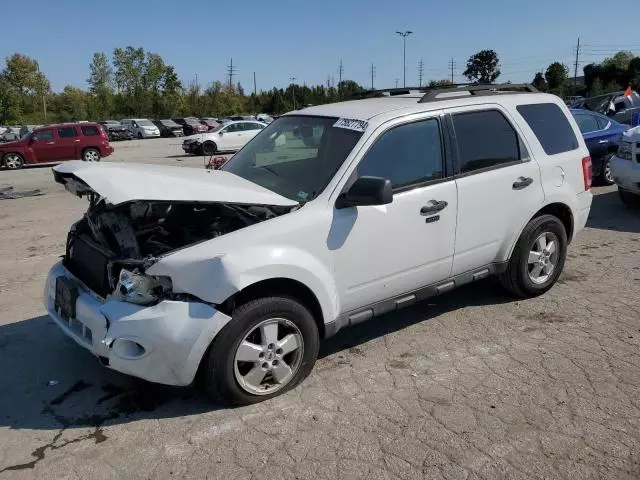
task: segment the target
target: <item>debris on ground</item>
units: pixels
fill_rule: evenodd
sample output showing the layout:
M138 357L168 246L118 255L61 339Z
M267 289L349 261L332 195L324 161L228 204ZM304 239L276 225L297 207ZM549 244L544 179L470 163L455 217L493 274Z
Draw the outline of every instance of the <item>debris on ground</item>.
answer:
M14 191L14 186L2 186L0 189L0 200L9 199L14 199L26 197L43 195L40 189L27 190L23 191Z

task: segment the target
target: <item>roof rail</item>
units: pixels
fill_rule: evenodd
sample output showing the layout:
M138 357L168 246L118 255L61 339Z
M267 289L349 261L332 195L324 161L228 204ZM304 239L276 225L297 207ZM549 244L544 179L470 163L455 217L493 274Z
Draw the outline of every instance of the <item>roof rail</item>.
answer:
M473 96L487 96L499 94L534 93L540 92L531 84L520 84L506 83L504 84L474 84L458 86L454 86L450 88L441 88L427 89L427 93L420 99L418 103L426 103L446 100L454 98Z

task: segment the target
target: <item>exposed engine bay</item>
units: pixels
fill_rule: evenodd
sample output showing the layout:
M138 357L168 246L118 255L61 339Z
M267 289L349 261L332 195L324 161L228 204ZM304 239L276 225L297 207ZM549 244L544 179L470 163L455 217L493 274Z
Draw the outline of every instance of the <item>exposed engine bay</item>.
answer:
M144 291L144 297L138 296L139 303L148 303L171 287L169 279L153 279L144 275L144 270L154 263L158 257L181 248L218 237L291 211L292 207L270 206L250 206L237 204L180 202L136 201L115 206L110 206L96 196L91 199L91 205L84 217L72 227L67 240L65 266L91 289L104 298L111 294L126 296L131 293L139 295Z

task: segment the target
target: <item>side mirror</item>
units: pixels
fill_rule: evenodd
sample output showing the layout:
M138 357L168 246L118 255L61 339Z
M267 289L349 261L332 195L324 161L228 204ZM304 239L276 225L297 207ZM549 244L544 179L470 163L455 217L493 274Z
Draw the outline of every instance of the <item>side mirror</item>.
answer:
M378 177L364 176L358 178L347 191L341 194L336 201L335 207L339 209L357 206L364 206L383 205L392 203L393 197L392 186L390 180Z
M223 136L223 133L225 132L221 131L219 132L219 136Z

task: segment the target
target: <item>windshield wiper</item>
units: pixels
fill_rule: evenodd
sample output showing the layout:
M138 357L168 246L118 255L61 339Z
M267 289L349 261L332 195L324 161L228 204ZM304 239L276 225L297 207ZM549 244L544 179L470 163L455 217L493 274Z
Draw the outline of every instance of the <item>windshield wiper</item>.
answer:
M275 176L280 177L280 175L270 167L265 165L261 166L256 168L264 169Z

